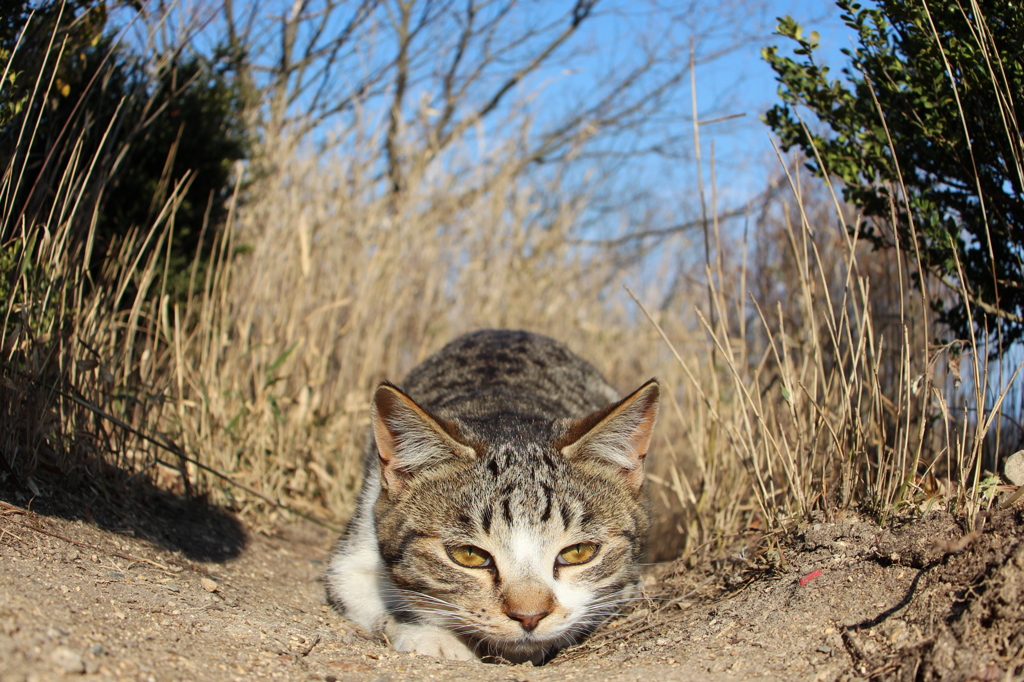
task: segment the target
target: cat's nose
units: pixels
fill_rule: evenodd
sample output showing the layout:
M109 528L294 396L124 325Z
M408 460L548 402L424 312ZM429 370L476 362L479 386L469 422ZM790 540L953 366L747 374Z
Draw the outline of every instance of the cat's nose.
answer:
M534 630L542 619L551 613L547 610L533 613L523 613L512 610L507 612L508 617L519 622L525 631L530 632Z

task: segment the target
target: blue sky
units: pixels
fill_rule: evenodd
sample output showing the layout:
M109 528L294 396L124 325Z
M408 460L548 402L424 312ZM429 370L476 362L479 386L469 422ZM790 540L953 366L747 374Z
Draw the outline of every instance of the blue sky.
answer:
M668 153L631 157L621 163L624 170L613 187L626 191L636 188L657 200L670 219L694 211L696 179L686 47L693 37L698 61L696 72L699 119L703 120L740 113L742 117L701 127L701 147L705 184L709 186L712 143L714 147L719 207L723 209L742 203L762 190L778 166L761 114L777 99L773 73L759 54L766 44L785 44L780 37L772 35L777 17L790 14L808 29L820 32L823 57L836 68L843 62L839 49L850 44L849 34L839 19L839 13L832 0L719 0L714 4L693 0L600 0L596 12L564 56L523 84L524 92L540 85L545 92L533 102L531 113L541 126L572 109L574 101L600 90L602 75L609 69L641 59L645 43L659 47L658 40L682 48L663 64L652 78L685 72L684 85L639 128L610 142L608 148L623 152L655 142ZM513 31L532 21L554 20L573 3L536 0L518 5L519 13L511 23ZM258 13L268 20L289 5L281 0L268 0ZM618 157L595 157L592 170L600 173L619 163ZM707 57L735 42L738 34L749 38L741 46L713 60ZM342 94L355 87L360 72L349 78L342 73L337 91ZM345 121L332 121L314 134L314 139L328 136ZM367 104L379 114L386 111L386 99L379 96ZM214 27L196 37L212 44L221 37ZM494 79L483 84L479 94L488 95ZM415 108L418 93L411 92L407 100ZM369 56L367 64L381 57Z
M595 159L594 170L601 173L618 164L613 181L603 191L617 197L634 191L650 200L626 209L630 216L596 223L588 236L601 239L630 223L636 230L692 221L700 210L693 132L688 47L692 36L696 55L697 112L700 121L740 114L736 118L700 126L700 143L706 199L711 200L711 157L714 150L717 202L720 213L745 204L765 189L770 176L780 168L761 114L777 101L777 87L772 70L761 58L762 47L777 43L786 54L789 41L773 34L779 16L791 15L806 29L820 32L820 57L838 73L845 60L839 49L851 46L851 34L839 18L839 11L830 0L723 0L716 8L674 0L638 3L627 0L608 0L598 5L604 11L594 19L588 34L580 38L585 56L564 62L540 76L551 80L537 119L543 124L545 114L559 120L559 108L572 101L575 93L600 86L600 75L611 65L628 62L641 54L644 41L664 39L665 43L684 47L658 74L663 75L675 69L685 74L682 88L652 114L646 125L600 145L618 151L657 145L668 153ZM736 44L738 35L747 38L727 52L725 47ZM560 71L566 63L580 65L574 69ZM651 220L651 210L662 217Z
M820 56L837 75L845 60L839 49L851 46L851 33L839 18L840 10L829 0L769 0L762 3L747 1L750 12L742 14L743 24L718 26L708 35L698 37L698 54L715 52L734 38L734 31L752 35L753 39L736 50L696 68L698 113L701 121L738 113L741 117L701 126L701 151L706 189L710 193L710 161L713 143L720 209L740 203L764 189L770 174L779 167L769 136L769 129L759 120L762 113L777 101L777 85L772 71L760 54L762 47L773 44L782 46L784 52L788 50L787 40L773 34L777 16L792 15L807 31L816 30L821 36ZM696 179L693 159L676 163L672 168L652 165L649 171L661 174L667 185L688 194L693 192ZM687 118L678 120L680 142L693 152L692 124L690 118L690 92L688 82L681 103ZM688 203L688 198L680 198L680 204Z
M725 123L712 124L702 128L702 144L705 158L709 156L711 139L715 141L720 173L727 172L731 181L754 191L763 187L767 172L774 165L775 155L768 137L768 128L759 119L760 115L777 100L777 84L770 68L760 55L760 49L769 44L786 45L785 39L772 35L776 16L791 15L808 30L817 30L821 37L822 55L836 73L842 65L843 55L838 51L843 47L850 47L850 34L839 18L839 12L833 3L822 0L773 0L766 9L772 26L765 27L763 40L746 46L723 58L697 70L697 90L700 109L709 106L714 111L746 114L741 118ZM752 21L763 21L763 17L752 17Z

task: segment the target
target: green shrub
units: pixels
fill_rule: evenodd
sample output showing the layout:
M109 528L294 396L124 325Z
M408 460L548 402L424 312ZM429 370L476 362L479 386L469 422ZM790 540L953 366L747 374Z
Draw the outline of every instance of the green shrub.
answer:
M0 104L0 165L13 171L8 201L0 228L0 243L46 225L75 201L73 239L68 245L70 258L81 251L95 220L93 249L88 253L93 281L103 276L98 267L110 250L136 231L146 232L163 216L176 187L188 188L176 199L166 287L179 294L187 283L187 269L198 252L203 258L225 217L230 196L233 164L248 157L251 146L244 120L244 102L229 60L204 58L186 47L170 55L144 54L112 39L105 3L43 3L29 16L30 3L22 2L4 17L0 42L16 85ZM40 85L37 94L30 98L37 81Z
M948 284L954 295L931 298L942 319L959 338L968 338L973 327L993 338L1000 333L1003 347L1024 335L1024 179L1019 121L1024 113L1017 96L1024 90L1024 6L999 0L980 0L977 4L892 0L880 0L870 9L850 0L837 0L846 24L856 32L857 47L842 50L849 60L840 79L831 79L827 68L816 61L817 34L806 35L790 16L779 21L778 34L794 41L796 59L780 55L777 47L766 48L762 54L776 72L782 101L764 116L785 149L800 147L809 159L808 166L819 175L829 174L842 180L844 198L864 210L863 234L878 247L896 247L919 254L922 268ZM809 111L823 126L801 120L800 110Z

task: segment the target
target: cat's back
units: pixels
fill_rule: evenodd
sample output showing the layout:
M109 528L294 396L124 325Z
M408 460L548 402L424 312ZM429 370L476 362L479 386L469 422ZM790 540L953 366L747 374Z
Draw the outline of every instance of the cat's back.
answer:
M546 420L581 417L618 399L618 395L596 368L553 339L532 332L507 330L480 330L458 337L412 370L402 383L403 389L424 408L443 418L493 419L508 416Z

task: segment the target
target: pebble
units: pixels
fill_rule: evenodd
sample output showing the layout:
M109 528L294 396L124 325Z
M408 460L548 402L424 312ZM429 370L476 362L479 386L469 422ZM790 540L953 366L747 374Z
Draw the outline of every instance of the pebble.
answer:
M1004 463L1004 472L1005 476L1010 483L1017 486L1024 485L1024 449L1009 456Z
M200 578L200 584L206 591L211 593L216 592L218 588L218 584L214 581L208 578Z
M66 646L61 646L54 649L50 655L50 660L68 674L80 674L84 673L86 668L84 659L78 654Z
M180 587L176 583L170 582L165 585L165 588L174 593L180 593Z

